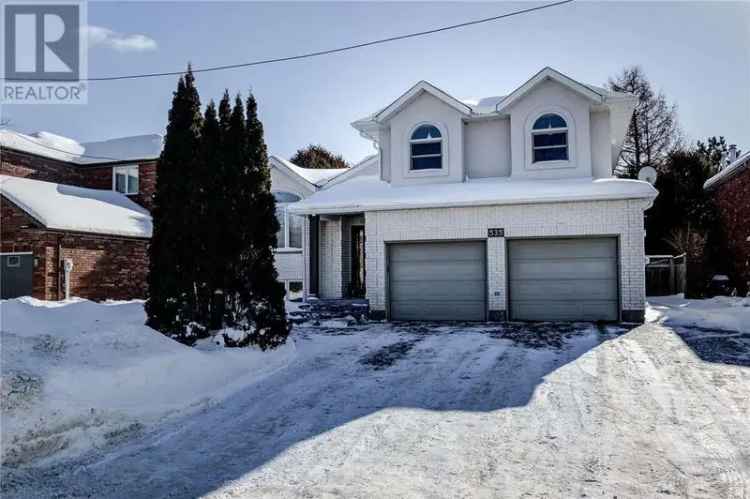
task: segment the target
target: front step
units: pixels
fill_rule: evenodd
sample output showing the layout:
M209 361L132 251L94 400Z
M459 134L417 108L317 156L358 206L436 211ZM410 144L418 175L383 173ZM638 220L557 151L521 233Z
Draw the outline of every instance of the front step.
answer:
M297 303L300 310L291 312L288 315L291 322L297 324L305 322L317 322L335 319L346 319L350 317L359 322L363 322L367 320L369 316L369 301L365 299L321 299L309 298L306 302Z

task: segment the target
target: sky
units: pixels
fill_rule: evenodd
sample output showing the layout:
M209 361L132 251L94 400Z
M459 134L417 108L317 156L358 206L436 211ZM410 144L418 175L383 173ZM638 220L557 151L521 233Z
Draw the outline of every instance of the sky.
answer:
M203 102L220 98L225 88L245 95L251 90L256 95L270 153L288 158L309 143L321 144L353 163L374 152L372 144L359 136L349 123L389 104L419 80L427 80L460 99L507 94L547 65L583 82L601 85L628 65L640 64L655 87L678 105L679 121L688 141L721 134L744 150L750 149L750 3L716 2L577 2L494 22L328 56L220 72L197 74L197 85ZM180 70L190 61L196 68L292 55L438 27L534 6L538 2L430 3L377 3L133 2L89 2L88 7L89 41L89 76ZM176 77L90 83L87 105L4 105L0 111L11 127L22 132L44 130L84 141L150 133L163 133Z

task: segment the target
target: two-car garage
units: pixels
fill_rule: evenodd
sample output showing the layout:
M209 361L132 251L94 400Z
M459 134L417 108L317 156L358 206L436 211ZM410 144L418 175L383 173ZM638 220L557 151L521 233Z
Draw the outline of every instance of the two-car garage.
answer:
M507 306L510 320L546 321L563 320L614 321L619 319L618 268L618 246L616 237L592 237L588 238L556 238L510 239L506 241ZM389 315L392 320L452 320L483 321L487 319L487 267L498 263L487 261L486 240L469 241L388 243L388 293Z

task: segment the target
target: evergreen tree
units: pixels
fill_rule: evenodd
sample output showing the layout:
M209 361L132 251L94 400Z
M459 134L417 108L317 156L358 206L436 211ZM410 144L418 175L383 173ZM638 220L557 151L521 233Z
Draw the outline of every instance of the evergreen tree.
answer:
M257 104L254 97L249 95L246 106L247 112L246 120L242 125L244 140L238 141L244 149L237 184L236 228L241 240L241 247L232 276L234 280L228 294L228 321L247 330L248 334L238 340L225 336L225 344L240 346L255 344L265 350L283 344L290 330L285 317L283 285L278 281L274 263L273 249L279 227L275 214L275 200L270 191L271 181L266 148L263 136L263 127L257 115ZM238 117L244 115L241 102L238 98L232 113L230 131L239 130Z
M728 144L723 136L717 137L713 136L708 138L705 142L698 140L696 146L696 152L704 157L705 160L710 167L710 172L711 176L719 172L725 164L727 156L729 152Z
M195 265L198 254L195 234L192 230L192 212L195 207L193 194L195 189L194 175L199 162L200 134L202 123L199 98L190 66L184 76L179 79L177 89L173 95L164 145L157 167L158 172L152 213L153 225L153 235L149 246L150 268L148 280L149 296L146 304L147 324L163 333L188 343L194 341L192 325L197 317L195 312L197 299Z
M328 169L347 168L350 166L341 155L336 155L321 145L311 145L298 150L290 160L293 163L304 168L323 169Z

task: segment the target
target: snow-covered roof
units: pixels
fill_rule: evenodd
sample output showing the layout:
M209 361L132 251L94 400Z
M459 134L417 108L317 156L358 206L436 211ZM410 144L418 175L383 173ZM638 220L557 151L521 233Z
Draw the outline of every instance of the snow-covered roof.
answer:
M348 168L328 169L304 168L280 157L273 155L270 158L272 163L275 161L306 181L314 185L319 187L323 185L328 181L333 178L348 171Z
M163 144L163 137L158 134L150 134L118 138L101 141L80 143L70 138L42 131L28 135L9 129L0 129L0 145L12 149L53 159L82 165L90 164L155 159L159 157Z
M718 173L707 180L704 184L704 189L710 189L719 186L734 176L748 168L750 168L750 150L728 165Z
M0 175L0 193L39 222L49 229L144 238L150 238L152 234L152 220L147 210L129 199L124 195L114 191L79 187L23 178Z
M324 188L329 188L339 183L346 181L355 176L362 176L379 174L379 154L373 154L367 156L343 173L331 179L325 184Z
M474 179L461 183L444 183L395 187L375 176L360 176L322 190L291 206L290 210L297 213L316 214L353 213L367 211L419 208L518 204L646 198L651 200L657 196L656 188L644 181L610 178L604 179L582 178L551 180L499 178Z

